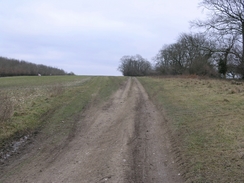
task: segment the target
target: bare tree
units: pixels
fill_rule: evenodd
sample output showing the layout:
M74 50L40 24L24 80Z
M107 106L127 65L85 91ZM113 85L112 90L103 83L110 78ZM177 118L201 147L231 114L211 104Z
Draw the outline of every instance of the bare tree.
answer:
M236 59L235 60L236 51L235 46L237 41L237 37L236 36L228 35L227 36L223 36L222 39L217 39L215 36L215 41L217 45L217 46L216 50L214 50L216 57L216 61L218 66L218 70L221 75L225 78L227 77L225 76L230 74L229 73L232 75L234 74L234 70ZM240 59L241 61L241 58Z
M149 75L152 69L151 63L145 59L141 56L139 55L135 55L137 56L124 56L121 58L121 62L118 68L119 72L120 70L124 76L142 76Z
M238 36L239 36L239 39L238 39L242 46L241 62L244 63L244 1L242 0L204 0L199 4L211 12L208 14L209 18L205 21L200 21L200 20L192 22L192 26L203 27L209 30L217 31L219 36L229 35Z
M154 59L156 62L156 69L159 73L164 74L172 74L174 75L185 74L212 75L215 73L213 66L214 65L211 58L214 52L215 48L215 44L210 41L202 34L182 34L179 38L176 43L169 45L164 46L162 50L161 49Z

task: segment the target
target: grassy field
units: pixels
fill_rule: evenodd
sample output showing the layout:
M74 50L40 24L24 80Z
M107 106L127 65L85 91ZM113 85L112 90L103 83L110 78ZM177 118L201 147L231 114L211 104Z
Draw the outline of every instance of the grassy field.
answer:
M234 82L222 80L199 79L183 78L160 78L140 77L139 80L143 85L148 93L150 98L165 115L170 131L175 151L178 156L177 161L187 182L244 182L243 170L244 166L244 84L239 82ZM69 135L78 120L82 119L82 112L91 104L98 105L109 97L126 79L126 77L99 77L77 76L49 76L47 77L20 77L0 78L0 149L13 139L22 137L24 135L33 134L41 132L45 138L52 137L47 142L56 146L69 137Z
M244 176L243 172L244 168L244 83L219 80L202 79L164 78L138 78L146 89L150 97L158 107L164 110L173 137L175 137L175 147L180 154L178 158L178 162L184 172L184 176L188 182L244 182Z
M78 119L78 115L81 115L82 112L89 104L92 101L98 104L102 101L107 99L120 85L126 78L120 77L99 77L77 76L50 76L46 77L18 77L0 78L0 149L10 141L21 136L35 133L42 129L42 133L46 133L47 137L53 134L59 135L57 142L61 141L67 137L73 125ZM54 133L55 131L61 132L59 133Z

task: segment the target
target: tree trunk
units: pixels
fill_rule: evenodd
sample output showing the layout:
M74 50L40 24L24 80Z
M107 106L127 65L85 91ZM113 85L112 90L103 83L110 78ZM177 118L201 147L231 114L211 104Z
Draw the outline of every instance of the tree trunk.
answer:
M244 19L242 22L242 63L244 63Z

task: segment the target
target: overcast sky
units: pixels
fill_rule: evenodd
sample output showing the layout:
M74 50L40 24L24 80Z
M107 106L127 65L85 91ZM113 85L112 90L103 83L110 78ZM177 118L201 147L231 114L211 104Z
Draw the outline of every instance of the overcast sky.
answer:
M201 18L203 17L202 9L198 7L200 0L20 0L0 0L0 56L51 66L63 69L68 72L73 72L78 75L122 75L117 69L121 57L125 55L134 55L139 54L150 61L154 57L164 44L174 43L180 34L190 32L189 21Z

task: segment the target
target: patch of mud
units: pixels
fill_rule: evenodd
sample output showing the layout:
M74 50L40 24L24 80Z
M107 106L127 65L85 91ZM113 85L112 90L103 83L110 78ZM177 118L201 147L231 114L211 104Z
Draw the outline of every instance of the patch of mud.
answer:
M20 152L18 151L25 146L28 142L29 138L30 140L30 135L26 135L22 137L17 140L14 141L5 146L0 152L0 164L5 164L3 163L7 160L13 155Z

